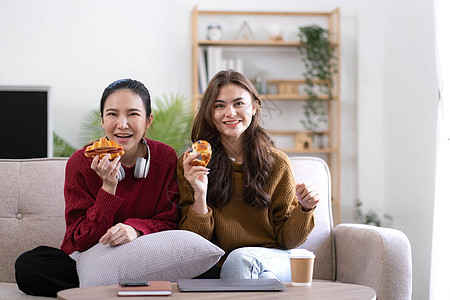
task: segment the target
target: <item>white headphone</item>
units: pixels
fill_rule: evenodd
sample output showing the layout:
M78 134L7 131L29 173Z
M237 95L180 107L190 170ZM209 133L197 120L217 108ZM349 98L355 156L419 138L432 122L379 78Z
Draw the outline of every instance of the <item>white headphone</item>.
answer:
M146 178L148 174L150 165L150 151L146 141L145 138L142 138L141 141L145 146L147 149L148 158L146 159L142 157L137 158L137 159L134 170L134 177L137 178ZM125 178L125 172L123 168L121 166L116 176L119 182Z

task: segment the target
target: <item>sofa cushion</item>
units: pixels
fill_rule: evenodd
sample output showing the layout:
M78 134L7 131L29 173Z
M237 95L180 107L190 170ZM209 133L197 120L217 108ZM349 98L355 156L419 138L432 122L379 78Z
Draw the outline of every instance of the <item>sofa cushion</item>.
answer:
M19 290L17 284L15 283L8 283L0 282L0 300L52 300L56 299L51 297L37 296L32 296L24 294L23 292Z
M118 246L112 247L108 245L98 244L83 253L75 252L70 256L76 260L81 287L87 286L110 285L117 284L119 279L130 279L143 281L158 280L165 280L174 282L183 278L193 278L208 270L219 261L224 251L199 235L190 231L178 230L170 230L142 236L131 242Z
M14 263L18 256L24 252L32 249L39 245L45 245L59 248L63 238L65 230L64 208L65 204L63 192L65 166L68 158L46 158L42 159L10 159L0 159L0 205L0 233L1 239L0 282L15 282L14 273Z

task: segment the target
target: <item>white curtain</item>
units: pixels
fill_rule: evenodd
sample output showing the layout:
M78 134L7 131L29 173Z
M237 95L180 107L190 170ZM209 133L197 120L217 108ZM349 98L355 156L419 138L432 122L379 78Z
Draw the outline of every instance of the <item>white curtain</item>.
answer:
M435 0L435 5L437 64L439 88L439 98L437 128L437 146L435 200L433 224L433 232L431 262L430 287L430 300L449 299L448 292L448 273L450 269L450 220L449 216L450 212L450 102L450 36L449 32L450 26L450 1L446 0Z

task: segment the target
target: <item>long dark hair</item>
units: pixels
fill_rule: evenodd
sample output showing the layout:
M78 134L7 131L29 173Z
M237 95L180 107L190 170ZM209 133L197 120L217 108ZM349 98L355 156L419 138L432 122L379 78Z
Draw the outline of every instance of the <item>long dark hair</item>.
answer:
M149 92L143 83L136 80L130 79L121 79L112 83L106 87L101 97L100 110L101 117L103 117L103 111L106 100L111 94L119 90L124 89L128 89L139 95L143 102L146 110L146 117L149 118L151 113L151 98Z
M248 205L260 208L268 207L271 201L270 197L263 189L270 179L273 162L271 139L265 130L259 126L261 118L261 113L260 106L261 102L253 85L245 76L238 72L231 70L218 72L211 80L206 90L193 124L191 139L194 142L200 139L206 140L211 144L213 153L208 168L212 169L208 177L208 187L207 200L208 204L214 207L223 207L231 198L233 190L232 163L225 150L221 142L220 135L214 123L213 114L214 104L219 94L222 87L229 84L233 84L247 91L252 96L252 103L256 104L257 109L252 119L251 123L244 133L244 158L242 166L244 186L242 198Z

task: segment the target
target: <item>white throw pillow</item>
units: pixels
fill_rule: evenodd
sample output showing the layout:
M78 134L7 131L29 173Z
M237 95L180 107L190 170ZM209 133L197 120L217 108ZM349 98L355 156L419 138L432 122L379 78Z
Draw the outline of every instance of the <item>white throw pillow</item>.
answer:
M108 245L98 244L84 252L75 252L70 256L77 262L77 269L80 281L80 287L90 286L111 285L117 284L119 279L128 279L149 281L154 280L164 280L175 282L179 279L195 277L205 272L215 265L224 254L224 251L212 243L195 233L183 230L170 230L142 236L131 242L118 246L112 247Z

